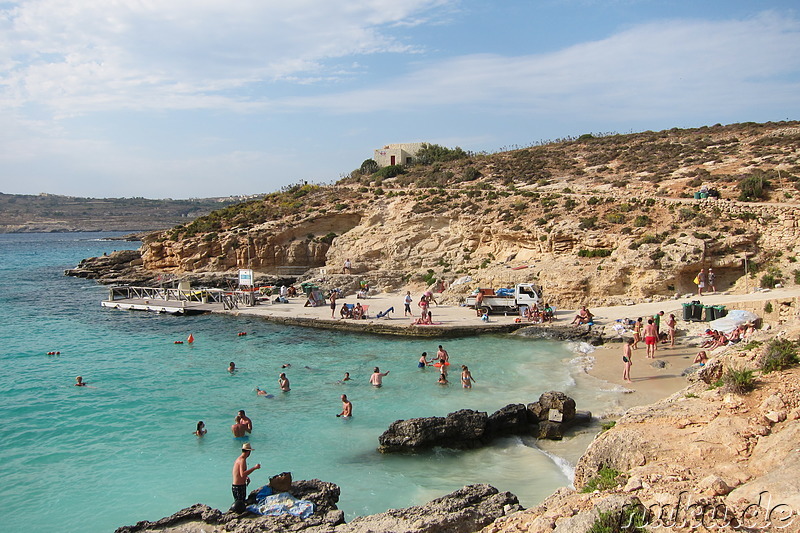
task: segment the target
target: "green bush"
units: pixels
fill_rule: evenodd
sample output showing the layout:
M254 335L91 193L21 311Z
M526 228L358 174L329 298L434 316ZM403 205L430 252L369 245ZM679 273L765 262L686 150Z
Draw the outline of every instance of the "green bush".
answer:
M779 279L777 279L773 273L765 273L760 280L760 287L763 288L771 288L769 289L775 288L776 283L779 283Z
M579 257L606 257L610 256L613 250L609 249L604 249L581 249L577 252Z
M593 524L587 533L638 533L645 530L645 528L648 523L648 510L640 503L637 505L625 505L621 510L612 510L605 512L601 512L598 518Z
M580 218L580 222L579 227L581 229L594 229L597 221L597 216L591 216L589 217L584 217Z
M367 159L362 162L360 168L360 172L365 175L369 175L373 174L379 170L379 166L377 162L372 159Z
M619 471L604 465L599 471L597 476L591 478L581 490L582 493L590 493L596 490L607 490L612 489L617 486L617 478L622 473Z
M380 169L375 173L376 177L384 179L389 178L395 177L404 173L405 172L404 168L400 165L390 165Z
M764 199L766 196L766 190L770 184L762 172L758 172L744 178L739 182L738 187L740 192L738 199L740 201L755 201Z
M738 394L744 394L753 390L755 387L754 371L750 370L730 368L724 373L722 380L729 391Z
M452 149L435 144L423 143L420 149L415 156L415 162L422 165L426 165L438 162L443 162L452 161L469 157L465 151L459 147Z
M767 373L788 368L799 363L798 354L797 343L786 339L773 339L768 345L760 361L760 367L763 372Z
M626 220L624 215L620 213L610 213L606 215L605 219L609 222L616 224L621 224L625 223L625 219Z
M633 222L633 226L638 227L644 227L650 224L651 220L649 216L645 215L640 215L636 216Z

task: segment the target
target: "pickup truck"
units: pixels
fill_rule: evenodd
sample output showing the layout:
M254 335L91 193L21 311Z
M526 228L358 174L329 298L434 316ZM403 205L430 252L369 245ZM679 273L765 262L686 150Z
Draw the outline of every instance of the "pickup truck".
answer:
M534 284L526 283L522 284L517 284L513 289L509 288L503 289L488 289L482 288L477 290L465 300L465 305L476 309L477 294L479 292L483 294L483 300L480 307L487 309L489 313L503 313L512 312L516 313L521 307L526 307L535 304L541 307L542 303L542 293L541 288Z

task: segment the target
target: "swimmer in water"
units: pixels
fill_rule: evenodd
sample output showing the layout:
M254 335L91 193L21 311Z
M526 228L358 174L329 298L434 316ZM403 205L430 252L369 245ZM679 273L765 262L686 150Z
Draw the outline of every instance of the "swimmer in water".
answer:
M286 392L290 391L290 383L285 373L281 373L278 381L279 387L281 391Z
M350 374L349 372L345 372L344 377L337 383L341 383L339 384L349 381L351 381Z
M375 367L372 375L369 380L370 384L377 388L382 387L382 378L388 375L389 371L382 373L379 371L379 367Z
M438 384L443 385L449 385L449 381L447 379L446 374L441 373L439 378L437 382Z
M231 361L229 364L228 370L229 371L227 372L234 373L236 369L235 363Z
M427 352L423 352L419 360L418 364L418 368L424 368L432 363L427 360Z
M205 430L205 425L203 421L198 421L197 423L196 430L193 434L199 437L200 437L204 436L207 432L206 428Z
M75 386L83 387L81 386L87 386L87 385L83 380L82 376L77 376Z
M461 376L462 388L472 388L472 383L476 381L474 379L471 375L471 373L466 365L462 365L462 371Z
M342 408L342 412L336 415L337 417L348 418L352 417L352 403L350 402L345 394L341 394Z

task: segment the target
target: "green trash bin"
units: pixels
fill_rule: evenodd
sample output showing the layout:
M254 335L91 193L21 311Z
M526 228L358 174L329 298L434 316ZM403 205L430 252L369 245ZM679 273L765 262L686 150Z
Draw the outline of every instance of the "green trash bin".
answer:
M705 305L706 306L702 306L703 316L703 320L707 322L714 320L714 314L713 316L714 311L713 306L709 306Z
M695 192L694 195L694 199L698 200L699 199L701 198L701 193L699 192Z
M708 197L708 193L704 192L701 192L700 195L700 199L707 199Z
M683 308L683 319L684 321L688 321L692 320L693 310L693 304L691 303L684 303L682 304Z
M715 318L721 318L727 315L727 311L726 306L722 305L716 305L715 307L714 305L715 314Z
M703 315L703 305L699 303L692 303L692 320L697 321L703 321L702 313Z
M308 282L303 282L305 283L301 283L301 289L304 293L307 298L310 294L312 290L313 286L313 284Z

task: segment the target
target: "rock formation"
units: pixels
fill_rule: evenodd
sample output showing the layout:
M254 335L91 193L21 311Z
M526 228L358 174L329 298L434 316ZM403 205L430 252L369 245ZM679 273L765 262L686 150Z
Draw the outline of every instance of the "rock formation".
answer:
M692 280L701 267L714 266L721 290L745 283L743 258L772 276L772 282L793 283L793 258L800 254L800 218L797 214L800 135L796 123L746 124L582 139L428 165L410 166L403 174L387 179L355 172L332 186L299 185L258 200L229 207L183 225L144 238L140 270L182 276L191 272L228 272L250 267L262 274L297 277L299 281L326 277L339 272L345 259L353 260L353 282L366 278L379 291L392 291L411 282L425 288L435 279L450 282L469 274L471 283L448 289L443 297L447 303L458 303L475 286L496 287L535 280L543 287L546 300L559 307L610 305L695 291ZM766 192L754 201L737 201L749 181L766 179ZM722 199L693 199L692 194L704 186L720 192Z
M230 512L225 513L202 504L198 504L182 510L170 516L153 522L142 521L133 526L125 526L117 529L117 533L132 533L152 531L167 533L243 533L300 531L308 533L434 533L446 531L450 533L467 533L477 531L501 517L522 510L516 497L508 492L501 492L489 485L481 484L467 486L420 506L391 510L373 515L358 517L349 523L345 523L343 513L336 508L339 496L339 489L336 485L318 480L293 482L290 493L299 499L306 499L315 502L315 514L305 520L289 516L273 517L257 516L247 513L240 515Z
M552 391L542 394L539 400L530 404L509 404L489 416L485 413L467 409L460 410L449 414L445 417L430 417L394 421L379 438L379 452L394 452L418 450L437 446L455 449L469 449L485 445L495 438L510 435L533 435L539 438L561 439L567 429L576 423L588 423L591 419L591 413L585 412L576 415L575 401L561 392Z

